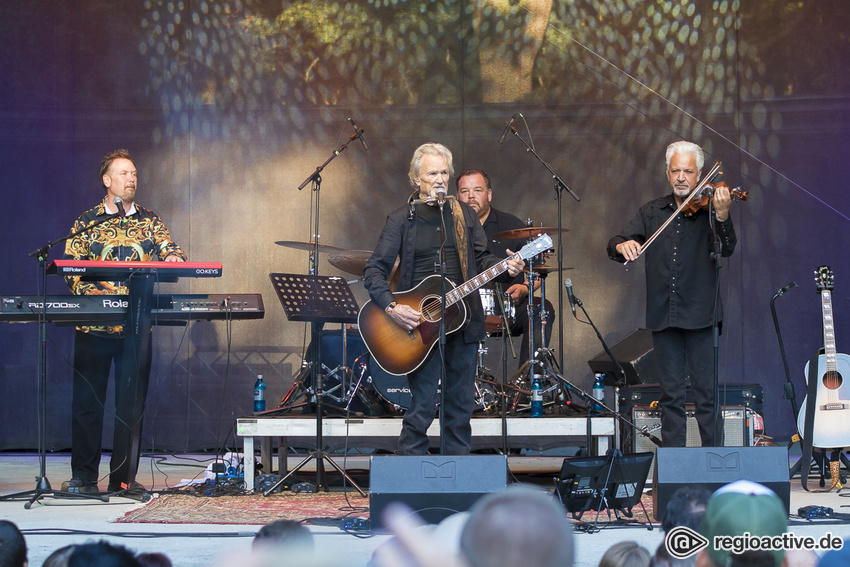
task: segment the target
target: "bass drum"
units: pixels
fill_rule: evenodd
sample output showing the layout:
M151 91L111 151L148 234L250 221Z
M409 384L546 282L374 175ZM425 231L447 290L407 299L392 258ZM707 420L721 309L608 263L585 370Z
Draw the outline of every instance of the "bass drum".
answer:
M394 411L400 412L409 408L411 404L412 398L406 375L394 375L387 372L370 356L368 356L368 368L372 386L379 396L389 404Z
M368 355L368 368L372 388L395 412L400 413L410 408L412 397L406 375L392 375L385 371L371 356ZM485 375L483 381L476 377L475 384L475 405L474 412L483 412L487 414L495 413L497 409L497 403L495 389L496 382L491 375Z

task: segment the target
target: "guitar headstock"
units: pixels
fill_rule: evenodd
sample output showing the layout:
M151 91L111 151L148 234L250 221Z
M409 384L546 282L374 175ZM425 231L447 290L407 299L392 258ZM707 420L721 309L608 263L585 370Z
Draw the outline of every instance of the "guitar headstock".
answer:
M834 287L834 276L832 270L827 266L820 266L815 271L815 282L818 293L825 291L823 290L833 291Z
M548 234L544 233L540 235L533 241L522 247L518 254L519 254L524 261L539 254L553 247L553 242L551 238Z

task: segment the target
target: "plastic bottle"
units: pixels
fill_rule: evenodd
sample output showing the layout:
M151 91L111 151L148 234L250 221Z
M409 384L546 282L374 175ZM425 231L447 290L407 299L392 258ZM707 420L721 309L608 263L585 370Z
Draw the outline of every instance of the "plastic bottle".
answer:
M533 378L531 388L531 417L541 417L543 408L543 400L541 383L540 379L540 375L533 375Z
M598 372L595 376L595 380L592 389L592 396L597 400L604 403L604 375ZM598 404L594 404L594 409L597 413L603 411L602 406Z
M266 386L263 380L263 376L258 374L257 380L254 386L254 412L261 412L266 410L265 394Z

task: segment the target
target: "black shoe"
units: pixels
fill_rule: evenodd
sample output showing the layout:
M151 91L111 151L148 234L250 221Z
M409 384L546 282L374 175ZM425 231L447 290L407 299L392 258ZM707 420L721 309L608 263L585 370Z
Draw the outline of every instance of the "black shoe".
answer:
M132 481L128 486L127 483L114 481L110 481L108 488L108 492L119 492L123 491L144 492L146 491L146 488L141 484L136 481Z
M61 486L61 491L71 493L91 494L100 492L96 482L86 481L75 478L73 478L68 481L63 482Z

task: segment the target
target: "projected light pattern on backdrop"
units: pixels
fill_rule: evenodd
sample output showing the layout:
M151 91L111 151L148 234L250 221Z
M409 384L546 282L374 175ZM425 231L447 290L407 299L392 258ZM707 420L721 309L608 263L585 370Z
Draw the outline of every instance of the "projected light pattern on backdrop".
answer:
M742 101L774 98L773 87L760 83L763 67L754 48L736 39L741 22L739 2L547 1L407 2L403 1L287 2L281 12L279 3L256 0L203 1L195 5L167 0L147 0L148 16L141 22L148 35L139 50L149 58L152 90L159 95L165 124L154 136L158 140L191 133L208 138L254 139L258 135L275 135L285 124L288 135L313 135L315 124L308 123L299 107L432 104L453 105L480 102L517 102L556 104L616 100L636 110L622 115L615 127L627 135L650 119L684 138L699 139L707 135L702 118L688 115L694 105L715 117L730 116L732 121L711 126L727 132L741 128L738 104ZM747 126L768 132L741 141L748 152L778 157L778 144L769 131L782 121L757 103Z

